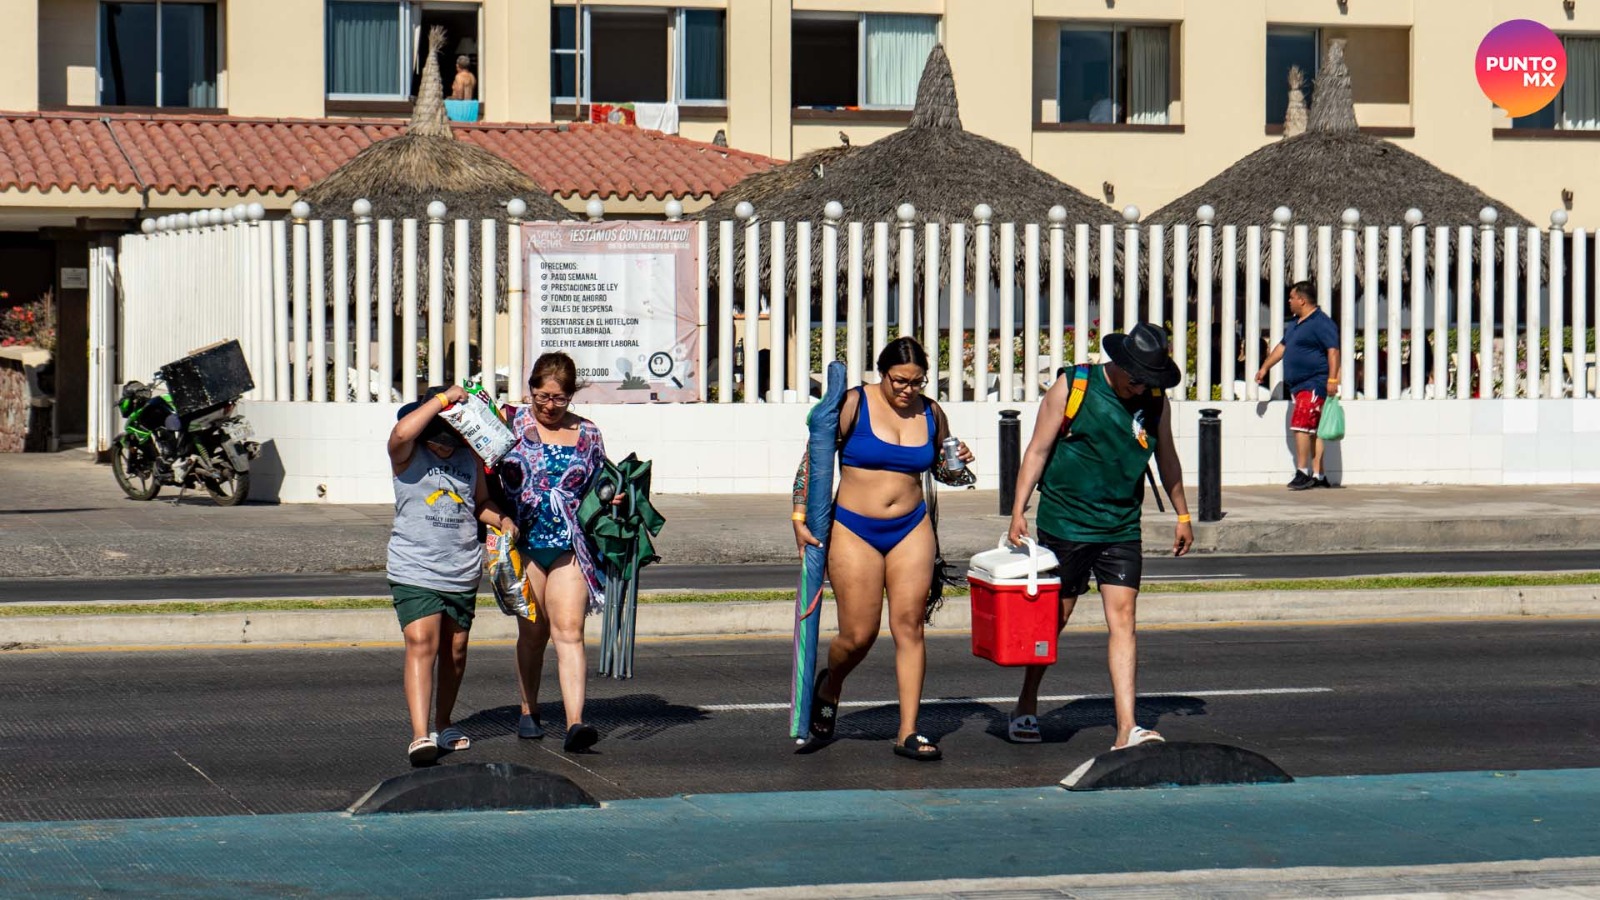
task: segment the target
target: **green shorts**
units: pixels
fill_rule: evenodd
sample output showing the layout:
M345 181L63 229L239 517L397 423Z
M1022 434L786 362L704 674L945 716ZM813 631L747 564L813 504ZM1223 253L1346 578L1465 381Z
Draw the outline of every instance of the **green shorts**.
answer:
M475 613L476 591L451 592L391 582L392 601L402 629L414 621L441 613L447 615L463 630L469 630Z

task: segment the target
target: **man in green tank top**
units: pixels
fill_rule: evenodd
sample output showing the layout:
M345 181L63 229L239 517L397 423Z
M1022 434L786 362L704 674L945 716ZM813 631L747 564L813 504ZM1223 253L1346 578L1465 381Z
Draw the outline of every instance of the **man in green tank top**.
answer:
M1157 327L1140 322L1126 334L1108 334L1103 341L1105 364L1087 367L1085 382L1074 386L1076 371L1064 368L1041 402L1034 434L1021 461L1008 539L1017 545L1029 534L1024 511L1036 485L1041 492L1036 518L1040 544L1054 552L1061 567L1061 627L1065 626L1079 596L1087 591L1092 573L1102 596L1109 633L1108 664L1112 681L1117 727L1113 750L1163 738L1135 721L1136 673L1137 664L1135 614L1142 567L1141 521L1145 474L1152 455L1178 518L1173 549L1179 557L1193 545L1193 534L1183 489L1181 467L1172 438L1170 404L1163 393L1178 384L1183 376L1168 354L1166 333ZM1029 666L1007 733L1014 743L1040 742L1036 700L1046 666Z

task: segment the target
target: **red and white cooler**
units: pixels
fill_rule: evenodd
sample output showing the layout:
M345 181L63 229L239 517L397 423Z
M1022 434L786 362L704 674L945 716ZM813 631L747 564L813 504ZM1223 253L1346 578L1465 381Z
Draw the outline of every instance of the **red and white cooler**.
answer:
M1013 547L1003 539L997 549L980 553L972 558L967 576L971 592L971 638L973 654L1002 666L1048 665L1056 663L1059 626L1060 579L1039 574L1057 567L1054 553L1025 538L1023 548Z

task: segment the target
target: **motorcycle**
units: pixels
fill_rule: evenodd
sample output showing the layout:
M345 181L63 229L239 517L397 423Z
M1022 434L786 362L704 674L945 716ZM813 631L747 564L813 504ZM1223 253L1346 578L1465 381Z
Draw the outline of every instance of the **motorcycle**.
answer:
M180 416L172 395L135 380L124 386L117 406L126 424L123 432L113 443L111 464L118 484L130 499L143 501L155 498L163 486L178 486L181 492L202 486L218 505L228 507L244 502L250 490L250 462L260 455L260 445L252 440L253 431L245 417L235 414L236 399ZM159 384L160 374L151 383Z

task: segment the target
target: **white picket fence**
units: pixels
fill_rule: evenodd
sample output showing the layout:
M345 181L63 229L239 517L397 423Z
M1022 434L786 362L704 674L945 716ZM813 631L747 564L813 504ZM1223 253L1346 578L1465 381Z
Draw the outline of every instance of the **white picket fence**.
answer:
M719 241L718 272L700 255L701 399L723 403L804 403L816 395L824 365L842 355L854 382L872 378L872 360L889 339L910 333L932 352L944 341L953 350L929 377L928 393L943 400L1035 401L1059 366L1097 354L1090 338L1146 320L1171 325L1174 358L1191 374L1174 394L1181 399L1258 399L1257 387L1246 384L1282 333L1288 285L1312 278L1342 334L1341 395L1344 399L1593 397L1594 360L1586 337L1600 313L1588 276L1592 234L1565 230L1566 213L1554 212L1549 229L1496 227L1496 211L1486 208L1477 227L1429 227L1418 210L1402 225L1363 225L1352 209L1341 227L1297 225L1283 208L1270 226L1217 224L1209 207L1198 209L1196 226L1138 225L1139 210L1129 207L1124 226L1069 224L1059 206L1045 223L995 223L981 206L972 225L915 224L915 210L902 206L899 222L844 222L835 203L820 222L763 222L743 203L739 222L700 223L701 246ZM503 379L506 400L522 400L524 287L519 232L524 205L513 202L505 220L446 220L447 209L425 220L374 220L360 201L350 219L314 220L300 203L289 220L268 220L259 204L162 217L122 240L120 258L122 379L143 378L162 364L219 338L240 338L258 385L251 400L366 403L415 398L419 384ZM1020 245L1024 275L1020 280L976 278L968 296L968 240L979 272L1011 271ZM733 259L741 244L749 259L770 258L768 284L755 264L735 283ZM1194 277L1185 261L1197 247L1199 273L1220 260L1221 278ZM510 257L503 287L492 255L478 250L503 246ZM446 234L453 236L455 283L443 283ZM919 284L912 260L920 228L923 266ZM776 323L760 360L762 320ZM505 316L478 314L507 300ZM476 304L468 272L479 266ZM669 203L669 219L682 218L681 204ZM426 283L418 280L419 259L428 261ZM1113 277L1117 250L1123 262L1122 278ZM891 240L899 270L890 274Z

